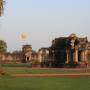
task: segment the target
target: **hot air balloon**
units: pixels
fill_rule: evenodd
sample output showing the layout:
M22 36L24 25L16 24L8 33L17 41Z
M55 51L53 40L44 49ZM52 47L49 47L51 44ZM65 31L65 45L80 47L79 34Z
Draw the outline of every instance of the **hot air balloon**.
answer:
M28 37L28 33L26 32L22 32L20 35L20 39L22 40L26 40Z

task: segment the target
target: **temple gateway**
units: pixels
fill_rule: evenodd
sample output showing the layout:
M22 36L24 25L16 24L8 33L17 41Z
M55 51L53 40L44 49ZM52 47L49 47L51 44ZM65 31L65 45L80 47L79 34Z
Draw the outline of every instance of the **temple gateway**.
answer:
M88 62L90 59L90 42L88 42L87 37L83 37L83 38L75 36L77 35L75 34L71 34L70 36L66 37L55 38L52 42L52 44L50 48L51 52L51 55L54 59L53 64L54 62L53 66L56 67L63 67L68 65L69 66L73 66L77 65L76 66L81 64L84 63L88 63Z

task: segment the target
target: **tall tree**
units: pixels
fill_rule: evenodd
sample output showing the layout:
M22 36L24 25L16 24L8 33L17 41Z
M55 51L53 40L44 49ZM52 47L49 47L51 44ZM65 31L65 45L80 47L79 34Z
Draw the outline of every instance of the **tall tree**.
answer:
M4 0L0 0L0 17L2 14L3 10Z
M7 45L5 41L1 40L0 41L0 52L5 52L7 49Z
M6 42L5 42L2 40L0 40L0 52L5 52L7 47ZM0 0L0 18L3 12L3 10L4 0ZM0 74L4 75L5 74L1 67L0 68ZM1 65L1 60L0 62L0 67Z

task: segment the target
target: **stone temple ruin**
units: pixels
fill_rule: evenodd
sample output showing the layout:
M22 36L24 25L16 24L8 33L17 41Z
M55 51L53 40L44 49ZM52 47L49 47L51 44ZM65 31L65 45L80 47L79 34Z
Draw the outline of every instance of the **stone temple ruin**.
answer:
M26 54L23 55L26 55L26 62L28 62L28 60L34 62L35 60L39 63L36 64L36 66L45 67L74 67L83 65L84 63L88 63L88 62L90 59L90 41L89 43L87 37L83 37L83 38L75 36L77 35L75 34L71 34L70 36L66 37L62 37L56 38L52 41L52 45L50 47L46 48L42 48L38 50L37 54L34 54L34 58L35 56L36 58L32 60L32 49L30 45L30 49L28 46L23 46L29 48L26 50L24 51L25 48L23 48L24 53ZM24 52L26 51L26 53Z
M33 67L56 67L54 68L63 67L78 67L78 66L80 67L88 63L89 63L90 59L90 43L87 38L88 37L77 37L76 34L72 34L67 37L63 37L55 38L52 42L51 46L46 48L44 47L39 49L38 52L36 52L33 50L31 45L23 45L22 47L22 51L13 53L7 53L9 52L4 53L0 53L0 60L1 60L5 63L27 63L31 65Z
M22 61L23 63L28 62L32 61L31 60L32 52L32 46L30 45L23 45L22 50Z
M53 63L54 61L54 66L52 67L63 67L67 65L72 65L70 66L79 65L84 62L85 62L87 63L90 59L90 42L88 42L87 37L81 38L80 36L80 38L75 35L77 34L72 34L68 37L64 37L56 38L56 39L52 41L52 44L50 48L51 50L51 54L54 58L54 59Z

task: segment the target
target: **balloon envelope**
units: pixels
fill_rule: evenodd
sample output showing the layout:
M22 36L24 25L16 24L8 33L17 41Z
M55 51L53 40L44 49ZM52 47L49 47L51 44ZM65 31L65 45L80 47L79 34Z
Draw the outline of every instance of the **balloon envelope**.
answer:
M20 35L20 39L22 40L26 40L28 37L28 33L24 32L23 31Z

